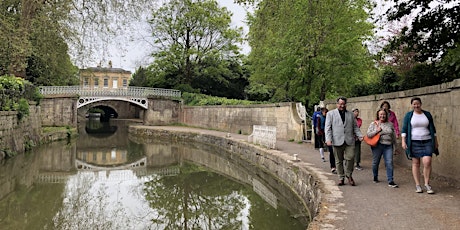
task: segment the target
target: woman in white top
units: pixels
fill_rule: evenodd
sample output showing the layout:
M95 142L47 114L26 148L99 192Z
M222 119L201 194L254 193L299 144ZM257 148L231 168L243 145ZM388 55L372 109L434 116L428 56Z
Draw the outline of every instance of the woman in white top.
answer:
M432 167L431 169L432 155L433 153L437 153L438 143L436 135L436 130L431 113L421 109L422 103L420 98L416 97L411 99L411 103L413 110L407 113L404 118L401 136L402 136L402 148L406 150L406 155L408 159L412 160L412 172L416 187L416 193L423 193L422 187L420 185L420 162L423 161L423 171L425 188L428 194L435 194L429 183Z

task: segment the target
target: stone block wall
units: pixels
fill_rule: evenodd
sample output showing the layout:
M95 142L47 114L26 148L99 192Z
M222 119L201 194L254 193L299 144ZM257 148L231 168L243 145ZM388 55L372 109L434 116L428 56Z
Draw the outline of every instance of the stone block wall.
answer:
M165 125L177 123L179 122L180 113L181 105L180 101L167 99L157 98L149 98L148 103L148 109L143 112L140 117L143 117L143 121L145 125Z
M42 99L40 103L41 111L41 120L43 126L64 126L77 127L77 109L76 102L78 99L77 95L73 97L65 96L48 96Z
M275 126L277 129L277 139L284 140L293 140L298 141L302 140L304 127L302 122L297 112L295 103L277 103L275 104L252 105L244 106L184 106L181 113L180 122L191 126L224 131L232 133L251 134L253 125L258 125Z
M40 143L41 128L40 109L33 101L29 106L29 115L24 117L20 120L18 120L16 111L0 111L0 159L4 158L7 151L15 153L23 153L28 145L36 145Z
M460 78L448 83L432 86L390 93L360 97L348 98L347 109L360 108L360 116L363 120L361 131L365 134L370 124L376 117L376 113L381 103L385 100L389 102L398 119L399 127L401 131L403 119L406 113L412 110L410 100L414 97L420 97L422 101L422 109L429 111L433 116L437 132L437 137L439 144L440 156L433 156L432 166L434 174L452 180L458 184L460 181L459 174L460 176L460 154L455 150L460 149L460 120L457 116L460 112ZM397 147L401 155L394 158L396 164L399 164L409 168L412 162L407 159L401 146L401 141L399 138ZM370 147L364 143L362 146L362 156L369 156L370 152ZM336 104L335 100L329 100L324 102L329 109L336 109Z

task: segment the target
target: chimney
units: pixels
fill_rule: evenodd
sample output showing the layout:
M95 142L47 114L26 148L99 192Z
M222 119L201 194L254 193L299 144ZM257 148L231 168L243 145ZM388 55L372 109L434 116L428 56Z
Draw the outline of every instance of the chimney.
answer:
M110 60L108 64L109 64L109 68L112 68L112 61Z

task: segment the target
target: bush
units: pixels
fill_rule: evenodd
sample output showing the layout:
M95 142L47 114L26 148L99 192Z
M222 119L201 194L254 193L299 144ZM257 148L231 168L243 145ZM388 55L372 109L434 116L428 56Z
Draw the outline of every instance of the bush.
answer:
M264 102L252 101L244 100L230 99L222 97L209 96L207 95L194 93L190 93L184 92L182 95L183 101L184 99L184 104L190 106L195 106L216 105L242 105L259 104L263 104L267 102Z
M38 103L42 97L37 87L32 84L26 80L21 78L9 75L5 75L0 77L0 110L5 111L18 111L18 118L19 120L28 115L29 115L29 101L35 101Z
M29 114L29 104L27 99L21 98L19 101L18 106L16 110L17 112L18 110L18 115L17 115L19 120L20 120L24 117L28 116Z

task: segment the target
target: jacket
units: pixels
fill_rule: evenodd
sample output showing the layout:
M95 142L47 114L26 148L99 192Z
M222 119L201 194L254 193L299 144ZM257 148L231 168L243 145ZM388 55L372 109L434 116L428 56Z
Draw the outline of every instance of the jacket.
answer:
M412 159L410 155L411 145L411 124L410 124L414 111L409 111L411 112L407 112L404 118L403 123L402 132L400 133L406 134L405 140L407 145L407 148L405 152L406 153L406 157L410 160ZM432 145L433 146L433 150L435 150L435 143L436 129L434 123L433 118L430 112L422 110L422 111L428 119L429 121L429 127Z
M325 136L326 142L331 141L334 146L340 146L344 144L349 145L355 145L355 134L358 138L362 138L363 136L360 130L357 125L356 120L351 112L345 110L345 120L343 123L338 109L335 109L328 112L326 116L325 131Z

